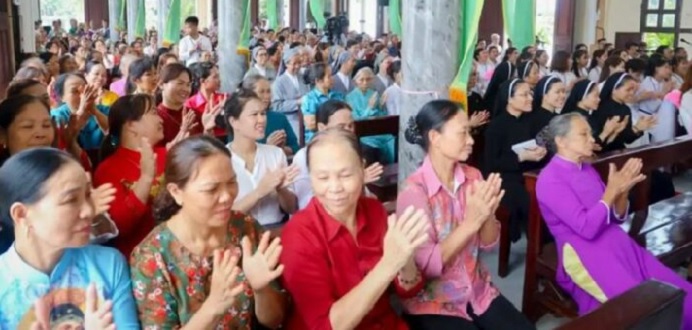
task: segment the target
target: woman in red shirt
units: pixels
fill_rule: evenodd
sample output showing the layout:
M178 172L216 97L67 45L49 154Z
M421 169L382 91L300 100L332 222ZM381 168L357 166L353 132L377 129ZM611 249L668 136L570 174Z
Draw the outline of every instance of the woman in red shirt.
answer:
M218 67L210 62L199 62L191 65L190 69L193 75L192 88L196 93L186 101L184 106L194 111L198 117L202 117L208 106L224 105L226 99L226 95L218 92L220 88L220 79ZM213 131L215 137L222 141L226 141L227 131L222 127L216 127ZM211 99L211 104L207 101Z
M105 139L101 152L102 163L97 168L94 178L96 185L111 183L117 190L115 199L111 205L110 214L120 232L118 237L113 240L114 246L128 257L132 250L154 227L151 205L160 188L160 179L163 173L165 163L166 149L152 146L157 145L163 138L162 120L157 114L153 97L145 94L123 96L112 105L109 115L110 132Z
M190 70L180 63L172 63L163 67L160 73L160 81L162 101L157 107L157 111L163 122L163 139L160 144L166 144L174 140L183 127L187 126L191 135L196 135L202 133L203 128L200 116L184 107L186 100L190 97L192 76Z
M284 286L293 297L295 307L286 329L407 329L407 325L394 311L385 292L393 286L401 297L412 297L423 287L423 280L412 259L414 250L427 241L428 221L420 210L409 209L398 218L392 216L388 219L385 209L379 201L362 196L364 170L358 140L352 133L341 129L330 129L317 134L308 147L307 163L315 196L305 209L294 215L283 230L282 238L284 249L280 259L284 267L283 280Z

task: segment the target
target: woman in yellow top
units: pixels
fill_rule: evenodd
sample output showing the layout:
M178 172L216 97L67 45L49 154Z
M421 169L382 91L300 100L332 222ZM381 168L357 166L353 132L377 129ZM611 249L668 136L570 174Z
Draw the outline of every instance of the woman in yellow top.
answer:
M87 84L92 85L99 87L99 95L97 101L97 105L101 105L109 107L120 97L116 93L104 88L107 82L107 72L105 67L103 63L97 62L88 62L85 67L86 77Z

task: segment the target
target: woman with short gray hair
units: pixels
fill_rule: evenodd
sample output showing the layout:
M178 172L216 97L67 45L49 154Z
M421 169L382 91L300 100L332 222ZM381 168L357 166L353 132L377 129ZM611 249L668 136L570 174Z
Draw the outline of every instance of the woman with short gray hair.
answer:
M627 219L629 207L628 196L634 186L646 178L641 172L643 160L631 157L619 170L611 163L607 184L603 182L599 174L587 161L593 154L594 139L588 121L581 115L574 112L554 117L538 138L554 156L537 178L536 195L542 216L555 239L558 255L556 282L577 302L580 316L588 313L607 301L648 280L654 279L679 287L688 293L692 292L692 285L665 266L654 256L635 242L619 225ZM685 298L683 328L692 327L692 296L688 294Z
M381 106L380 94L372 88L372 82L375 77L374 72L369 67L364 67L359 70L354 78L356 88L346 95L346 101L353 110L353 115L355 120L366 120L375 117L382 116L386 116L387 112ZM396 162L395 147L395 137L391 135L378 135L361 138L361 142L371 147L379 149L380 154L378 161L383 164L388 164Z

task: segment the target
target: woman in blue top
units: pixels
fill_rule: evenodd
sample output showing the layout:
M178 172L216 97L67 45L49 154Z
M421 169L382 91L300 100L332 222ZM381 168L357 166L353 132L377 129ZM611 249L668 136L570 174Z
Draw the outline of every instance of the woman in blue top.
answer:
M95 86L87 85L85 78L82 75L74 73L67 73L59 76L55 84L55 93L60 97L60 105L51 111L51 115L57 123L68 123L71 116L76 115L82 128L79 132L78 141L81 147L88 152L100 149L101 143L105 136L105 132L108 132L108 116L109 108L102 105L97 105L98 92L99 88Z
M317 131L317 123L316 116L318 108L324 103L329 100L344 100L344 95L338 92L332 91L333 83L332 71L329 65L325 63L314 63L309 70L309 83L315 87L303 97L301 109L303 115L304 127L305 144L309 143L312 138Z
M387 112L381 108L380 96L372 87L372 81L375 77L372 69L365 67L359 70L354 79L357 87L346 96L346 102L353 108L353 116L356 121L369 119L373 117L386 116ZM391 135L379 135L361 138L361 142L371 147L379 149L380 153L379 162L383 164L388 164L396 162L395 147L395 137Z
M96 206L92 203L90 182L82 166L68 154L52 148L36 148L20 152L9 159L0 169L0 222L14 228L15 242L0 258L0 327L4 329L60 329L65 325L86 329L113 329L116 323L119 329L139 329L127 263L121 254L112 248L88 245Z

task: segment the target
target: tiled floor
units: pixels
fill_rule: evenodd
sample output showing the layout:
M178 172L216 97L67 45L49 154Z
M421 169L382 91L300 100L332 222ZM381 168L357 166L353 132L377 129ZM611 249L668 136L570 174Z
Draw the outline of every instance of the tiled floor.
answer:
M510 273L507 277L503 279L497 276L498 256L497 249L487 252L481 255L483 261L493 276L493 281L503 294L520 310L523 290L525 263L526 240L523 238L512 246L510 258ZM562 318L556 318L551 315L547 315L540 319L537 324L538 330L549 329L553 329L569 320ZM681 192L692 191L692 171L690 171L678 177L675 181L676 190Z

